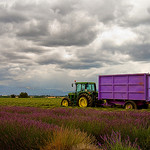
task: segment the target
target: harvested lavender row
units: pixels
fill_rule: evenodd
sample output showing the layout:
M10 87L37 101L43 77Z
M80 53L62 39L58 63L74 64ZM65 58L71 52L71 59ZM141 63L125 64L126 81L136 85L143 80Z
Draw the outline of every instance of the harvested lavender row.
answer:
M28 107L12 107L2 106L0 109L0 121L1 127L6 127L10 125L14 126L14 123L16 127L15 131L18 128L23 130L24 129L28 130L28 132L34 132L35 136L37 133L41 139L41 133L46 134L47 130L51 131L58 130L61 126L70 128L74 129L78 129L96 137L99 143L103 145L104 141L103 137L107 136L108 137L112 135L112 131L115 132L119 132L121 136L124 141L130 136L130 141L128 142L134 143L136 139L136 141L138 146L149 150L150 146L149 138L150 132L150 112L144 111L108 111L104 111L92 109L77 109L69 108L65 109L65 108L44 109ZM1 128L1 133L5 134L4 133Z
M105 122L105 124L118 125L125 124L129 125L133 125L137 127L147 128L149 126L150 122L150 112L144 111L112 111L103 111L91 109L86 110L84 109L69 109L71 108L66 109L62 108L50 109L43 109L28 107L1 107L0 110L0 116L3 117L8 117L16 119L20 117L25 119L40 120L49 122L49 121L53 119L55 120L59 120L60 122L67 121L89 122L96 122L98 123Z

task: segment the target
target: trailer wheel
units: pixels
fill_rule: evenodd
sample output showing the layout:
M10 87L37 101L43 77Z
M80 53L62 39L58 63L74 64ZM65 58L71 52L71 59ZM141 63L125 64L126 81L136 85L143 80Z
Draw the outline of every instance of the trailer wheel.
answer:
M67 98L63 98L61 102L61 106L66 107L71 106L71 100L70 99L66 97Z
M141 107L144 109L148 109L149 105L147 104L145 104Z
M78 106L81 107L92 107L93 105L93 101L91 97L92 96L87 95L89 94L84 93L80 95L78 99Z
M135 102L133 101L127 101L124 106L125 109L137 109L137 106Z
M112 103L111 108L115 108L116 106L117 105L113 104Z

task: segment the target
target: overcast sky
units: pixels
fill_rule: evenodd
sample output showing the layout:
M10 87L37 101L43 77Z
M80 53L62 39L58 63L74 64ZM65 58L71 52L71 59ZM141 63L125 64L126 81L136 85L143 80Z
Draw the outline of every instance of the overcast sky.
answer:
M5 85L21 87L53 88L65 90L71 90L71 84L74 80L81 81L97 81L100 74L142 73L150 72L150 0L0 0L0 85Z

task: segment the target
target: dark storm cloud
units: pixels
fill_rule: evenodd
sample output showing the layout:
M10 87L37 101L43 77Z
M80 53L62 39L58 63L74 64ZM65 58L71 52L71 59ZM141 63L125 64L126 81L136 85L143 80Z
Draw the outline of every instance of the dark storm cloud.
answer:
M76 29L78 30L74 31L71 29L75 27L72 27L70 26L68 32L66 29L66 31L62 29L62 31L60 31L59 35L50 36L49 35L47 39L43 40L43 42L38 42L42 45L50 47L48 46L82 46L87 45L93 41L96 37L97 33L97 31L95 31L91 30L90 26L86 28L86 25L84 30L83 28L82 32L81 29Z
M1 69L1 72L0 72L0 81L11 80L13 78L10 75L9 76L7 70ZM10 77L9 77L10 76Z
M149 62L150 60L150 44L146 44L142 43L141 44L135 43L126 43L120 46L115 45L114 43L109 41L108 43L106 42L105 44L104 42L102 48L105 52L106 50L109 54L111 52L115 53L119 53L124 54L129 56L131 58L128 60L138 61L142 61Z
M37 63L40 65L52 65L50 64L56 65L56 67L64 69L70 69L77 70L82 69L99 68L103 67L107 65L114 65L122 63L125 60L120 61L114 60L115 59L110 57L113 55L110 49L110 53L109 51L104 51L100 49L95 50L95 51L91 49L83 48L79 48L81 49L75 49L74 52L71 53L74 55L68 58L64 57L63 58L64 54L60 52L44 55L39 56Z
M13 12L9 13L4 14L6 13L4 12L0 12L0 22L7 23L11 23L15 22L16 23L23 22L27 19L23 16L24 15L18 14L18 12L12 13Z
M134 61L144 61L149 62L150 60L150 44L133 44L125 46L124 50L125 48L127 52L127 54L129 54Z
M2 64L1 62L0 67L0 80L1 82L4 81L12 80L12 77L16 75L15 74L11 73L11 69L15 67L11 67L7 64Z
M5 34L5 35L13 32L13 24L9 23L0 23L0 36L3 36L1 35L5 36L3 34Z
M86 61L86 63L81 61L82 60L77 61L73 60L68 60L68 61L57 58L52 58L50 59L51 58L45 60L45 59L39 61L38 63L41 65L46 65L53 64L57 66L58 68L63 69L67 69L78 70L83 69L83 70L85 69L96 68L103 67L98 63L94 63L96 62L91 63L87 63Z
M1 64L4 64L4 66L7 65L12 64L25 65L23 66L28 67L30 64L30 66L34 65L34 63L32 59L30 59L32 58L28 56L24 53L12 52L2 52L1 55L2 55L1 60Z
M118 0L77 0L79 1L71 0L27 0L23 1L17 0L9 0L5 1L3 0L3 5L0 1L0 56L1 60L0 67L0 75L1 80L9 80L11 77L13 82L17 81L24 80L24 84L29 78L32 82L38 76L37 80L43 78L48 85L47 78L51 84L51 82L56 76L59 78L66 76L75 76L76 72L79 76L84 72L93 70L99 72L95 70L105 69L105 68L113 70L113 67L119 65L128 61L141 63L141 61L145 61L147 64L150 60L150 52L149 48L150 38L149 33L150 29L148 25L150 24L150 8L148 4L146 5L141 2L141 9L139 4L135 5L134 1ZM59 69L61 76L57 75ZM123 35L126 31L130 33ZM51 79L48 78L52 75Z
M44 24L44 22L39 22L35 20L36 21L30 21L32 22L28 23L28 26L24 25L23 24L22 29L21 27L17 33L17 36L20 37L24 38L25 39L33 41L38 41L36 42L43 40L42 37L42 36L46 36L47 34L47 27L46 25L47 23Z
M6 6L7 7L1 6L0 7L0 22L5 23L18 23L22 22L27 21L27 19L23 12L18 12L18 10L11 9Z
M94 50L95 49L90 48L80 49L78 51L77 50L75 54L78 58L78 60L79 60L85 64L87 63L90 66L91 63L93 67L90 68L99 68L109 65L113 65L120 64L125 60L117 61L119 60L112 58L114 57L114 53L112 48L111 50L110 47L106 50L104 49L104 45L103 47L98 48ZM109 43L110 42L106 43L109 44Z
M128 11L130 7L129 3L128 5L123 2L125 1L115 0L107 0L103 1L97 0L85 2L87 1L85 0L82 1L78 3L78 8L84 9L86 11L90 12L90 14L94 15L92 16L97 16L100 22L102 22L106 24L107 23L111 22L117 18L118 18L128 12ZM125 7L122 7L123 6Z
M96 27L98 20L103 23L106 24L113 21L119 17L125 14L128 10L129 6L124 4L123 2L112 0L113 1L108 0L104 2L102 1L94 0L94 2L88 1L80 1L82 2L71 0L71 1L66 0L62 1L56 1L55 3L51 3L45 2L37 4L31 3L25 5L17 3L12 7L24 11L26 16L28 14L31 19L32 16L32 20L26 24L22 24L22 28L18 28L17 36L20 38L30 40L37 43L37 44L49 47L54 46L83 46L89 44L95 40L99 32L99 28ZM124 5L124 9L119 8ZM115 4L118 2L118 5ZM32 11L32 13L28 13Z
M137 19L134 20L133 18L129 20L125 20L124 22L120 24L121 26L134 27L132 28L144 25L145 26L146 25L150 25L150 15L149 17Z
M61 1L63 0L60 1L56 0L55 3L54 2L51 6L51 8L54 12L58 12L57 13L62 15L63 16L64 16L72 12L76 9L77 9L76 7L76 3L77 5L78 1L71 0L67 1L69 0L65 0Z
M8 6L1 6L2 8L0 11L0 22L3 23L11 23L13 26L13 31L10 31L17 35L18 38L24 39L35 42L39 45L48 46L48 47L53 46L62 46L60 45L69 46L75 45L79 46L86 45L92 42L96 37L98 33L98 29L96 29L97 21L96 17L92 16L91 15L88 11L82 11L82 8L75 7L77 2L65 0L66 1L54 1L56 2L39 1L38 3L32 2L20 3L20 1L15 1L14 5Z
M89 44L94 41L99 33L99 29L97 25L99 21L105 24L114 20L127 12L129 6L118 0L108 0L104 1L94 0L93 2L84 0L80 1L69 0L60 1L58 0L50 2L46 1L39 1L38 3L32 2L21 3L17 0L11 7L4 7L1 14L3 18L0 19L3 22L15 22L14 26L14 31L18 38L24 39L35 42L35 44L48 47L55 46L84 46ZM123 10L121 6L125 6Z
M3 54L2 52L3 56L9 60L23 59L29 59L29 57L19 54L16 53L18 52L3 52Z
M51 54L47 55L44 55L40 56L38 60L37 59L37 63L39 63L41 65L55 64L58 64L59 65L65 62L62 58L60 54L58 53L52 53L54 54L49 55Z
M84 13L82 17L80 15L82 14L78 13L74 13L67 16L61 16L61 20L59 17L54 19L45 21L46 20L40 20L42 21L35 20L35 22L30 22L28 27L24 26L23 29L24 30L20 30L17 32L17 36L29 40L36 42L39 45L48 46L46 47L55 46L70 46L75 45L79 46L86 45L92 42L96 37L98 33L98 29L95 28L97 22L93 18L87 17L86 17Z
M147 10L150 15L150 6Z
M77 70L84 69L82 70L86 69L97 68L103 67L98 63L85 63L81 61L79 62L75 61L77 62L73 62L69 61L70 62L66 62L62 64L61 63L59 67L65 69L73 69Z
M127 11L123 11L125 14L122 15L122 17L120 16L121 17L116 20L117 22L120 26L132 28L144 25L149 25L150 23L150 4L146 5L145 7L143 7L142 11L140 10L133 14L132 12L135 6L131 5L128 7L126 7Z
M61 57L63 56L59 53L53 53L55 54L51 54L44 56L44 55L39 57L39 58L37 62L38 64L42 65L46 65L53 64L57 66L58 68L65 69L74 69L72 70L76 69L74 70L82 69L86 69L95 68L102 67L102 64L101 64L95 60L96 61L92 60L94 61L90 61L90 57L88 57L89 61L86 61L82 60L79 58L78 57L74 58L73 57L69 58Z
M37 47L33 47L35 46L31 47L26 47L19 50L21 52L29 53L38 54L46 53L47 52L51 50L47 50L43 48Z

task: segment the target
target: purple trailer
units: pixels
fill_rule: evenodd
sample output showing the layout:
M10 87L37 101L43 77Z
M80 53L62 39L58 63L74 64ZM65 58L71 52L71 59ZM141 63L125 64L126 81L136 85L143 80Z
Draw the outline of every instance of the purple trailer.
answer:
M145 74L130 74L112 75L100 75L99 78L98 100L105 100L106 104L105 102L106 105L114 106L117 105L115 104L124 106L126 109L139 108L147 108L149 103L150 103L150 75L147 73L143 73Z

